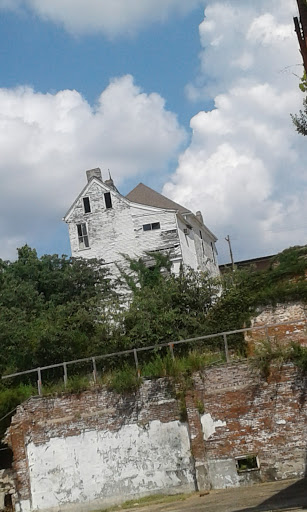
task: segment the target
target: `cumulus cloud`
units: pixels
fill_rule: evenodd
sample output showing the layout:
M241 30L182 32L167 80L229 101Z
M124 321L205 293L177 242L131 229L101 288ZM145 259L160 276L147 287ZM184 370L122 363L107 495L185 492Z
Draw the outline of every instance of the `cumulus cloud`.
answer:
M238 0L234 2L208 0L204 21L200 24L201 56L201 68L197 83L188 85L187 94L193 100L213 98L215 108L208 112L200 112L191 120L192 136L191 144L181 156L176 172L164 188L164 193L193 209L203 209L205 221L223 239L229 232L234 238L234 250L237 259L249 258L275 252L292 244L306 243L307 227L305 219L307 215L307 175L305 162L306 140L296 133L290 119L290 112L297 112L301 106L303 97L298 87L298 79L294 74L302 74L301 60L292 23L292 15L296 12L295 3L288 0L256 0Z
M1 258L12 257L15 248L49 227L64 214L71 202L85 184L84 170L99 166L105 171L106 179L108 167L118 185L122 179L159 168L165 170L169 161L175 157L186 136L185 131L180 127L174 114L166 110L163 98L155 93L147 94L134 84L132 76L127 75L112 81L102 93L95 107L91 107L77 91L66 90L53 94L38 93L29 88L0 89L0 220Z
M26 7L31 9L42 18L63 25L71 34L79 34L96 32L100 32L110 38L112 38L123 35L130 35L141 29L146 25L157 22L163 22L171 16L176 15L183 15L190 11L198 5L204 3L204 0L90 0L39 0L0 0L0 7L7 8L10 2L16 5L21 3Z

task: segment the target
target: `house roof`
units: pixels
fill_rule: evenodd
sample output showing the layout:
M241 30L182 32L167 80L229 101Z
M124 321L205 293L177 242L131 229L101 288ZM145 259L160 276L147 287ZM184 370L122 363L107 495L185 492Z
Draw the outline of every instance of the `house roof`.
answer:
M133 190L128 193L125 197L132 202L145 205L166 209L178 210L182 214L187 213L191 213L190 210L171 200L147 186L140 182Z

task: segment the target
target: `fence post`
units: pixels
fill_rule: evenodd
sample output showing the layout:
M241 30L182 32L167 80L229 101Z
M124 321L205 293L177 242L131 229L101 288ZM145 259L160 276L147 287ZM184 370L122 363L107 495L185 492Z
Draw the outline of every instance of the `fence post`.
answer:
M267 325L265 328L265 332L266 338L269 342L270 340L269 333Z
M133 349L135 364L138 377L140 377L140 372L138 360L137 351L136 349Z
M174 345L173 343L169 343L170 353L171 351L171 356L173 360L175 359L174 355L174 351L173 349Z
M64 386L66 389L67 385L67 367L66 363L63 363L64 377Z
M227 336L224 332L223 334L224 344L225 349L226 361L228 363L230 362L229 353L227 338Z
M41 370L39 367L37 370L38 376L37 383L38 389L38 393L40 397L42 394L42 385L41 374Z
M96 361L94 357L92 358L93 368L93 376L94 382L96 385L97 381L97 374Z

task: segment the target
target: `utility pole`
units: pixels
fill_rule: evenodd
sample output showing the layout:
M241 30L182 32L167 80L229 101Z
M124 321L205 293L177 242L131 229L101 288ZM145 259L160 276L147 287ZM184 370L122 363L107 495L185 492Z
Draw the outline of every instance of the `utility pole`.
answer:
M295 29L297 36L303 61L305 71L307 74L307 5L306 0L297 0L297 2L300 18L296 17L293 18L294 22Z
M230 237L228 234L226 238L225 236L225 239L228 243L229 247L230 255L232 267L232 271L234 271L235 268L234 263L232 250Z

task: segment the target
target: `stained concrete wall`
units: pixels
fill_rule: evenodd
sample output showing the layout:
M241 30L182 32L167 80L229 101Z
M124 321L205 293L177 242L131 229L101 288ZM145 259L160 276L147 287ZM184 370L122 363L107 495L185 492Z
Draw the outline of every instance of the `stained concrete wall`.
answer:
M16 493L19 509L23 512L34 510L66 510L92 510L148 494L186 492L195 490L194 470L187 424L181 423L179 406L168 383L162 379L151 383L147 380L136 394L123 396L101 390L53 398L34 398L18 408L9 431L8 440L13 449L16 478Z
M74 504L75 510L89 504L91 508L109 505L146 494L169 492L189 492L195 489L191 464L188 432L186 426L177 421L163 423L157 419L144 426L134 424L124 425L117 431L101 430L84 431L79 435L68 437L54 437L40 446L31 441L27 446L27 455L30 473L31 505L33 510L43 510L55 508L60 504L62 508L68 504Z

